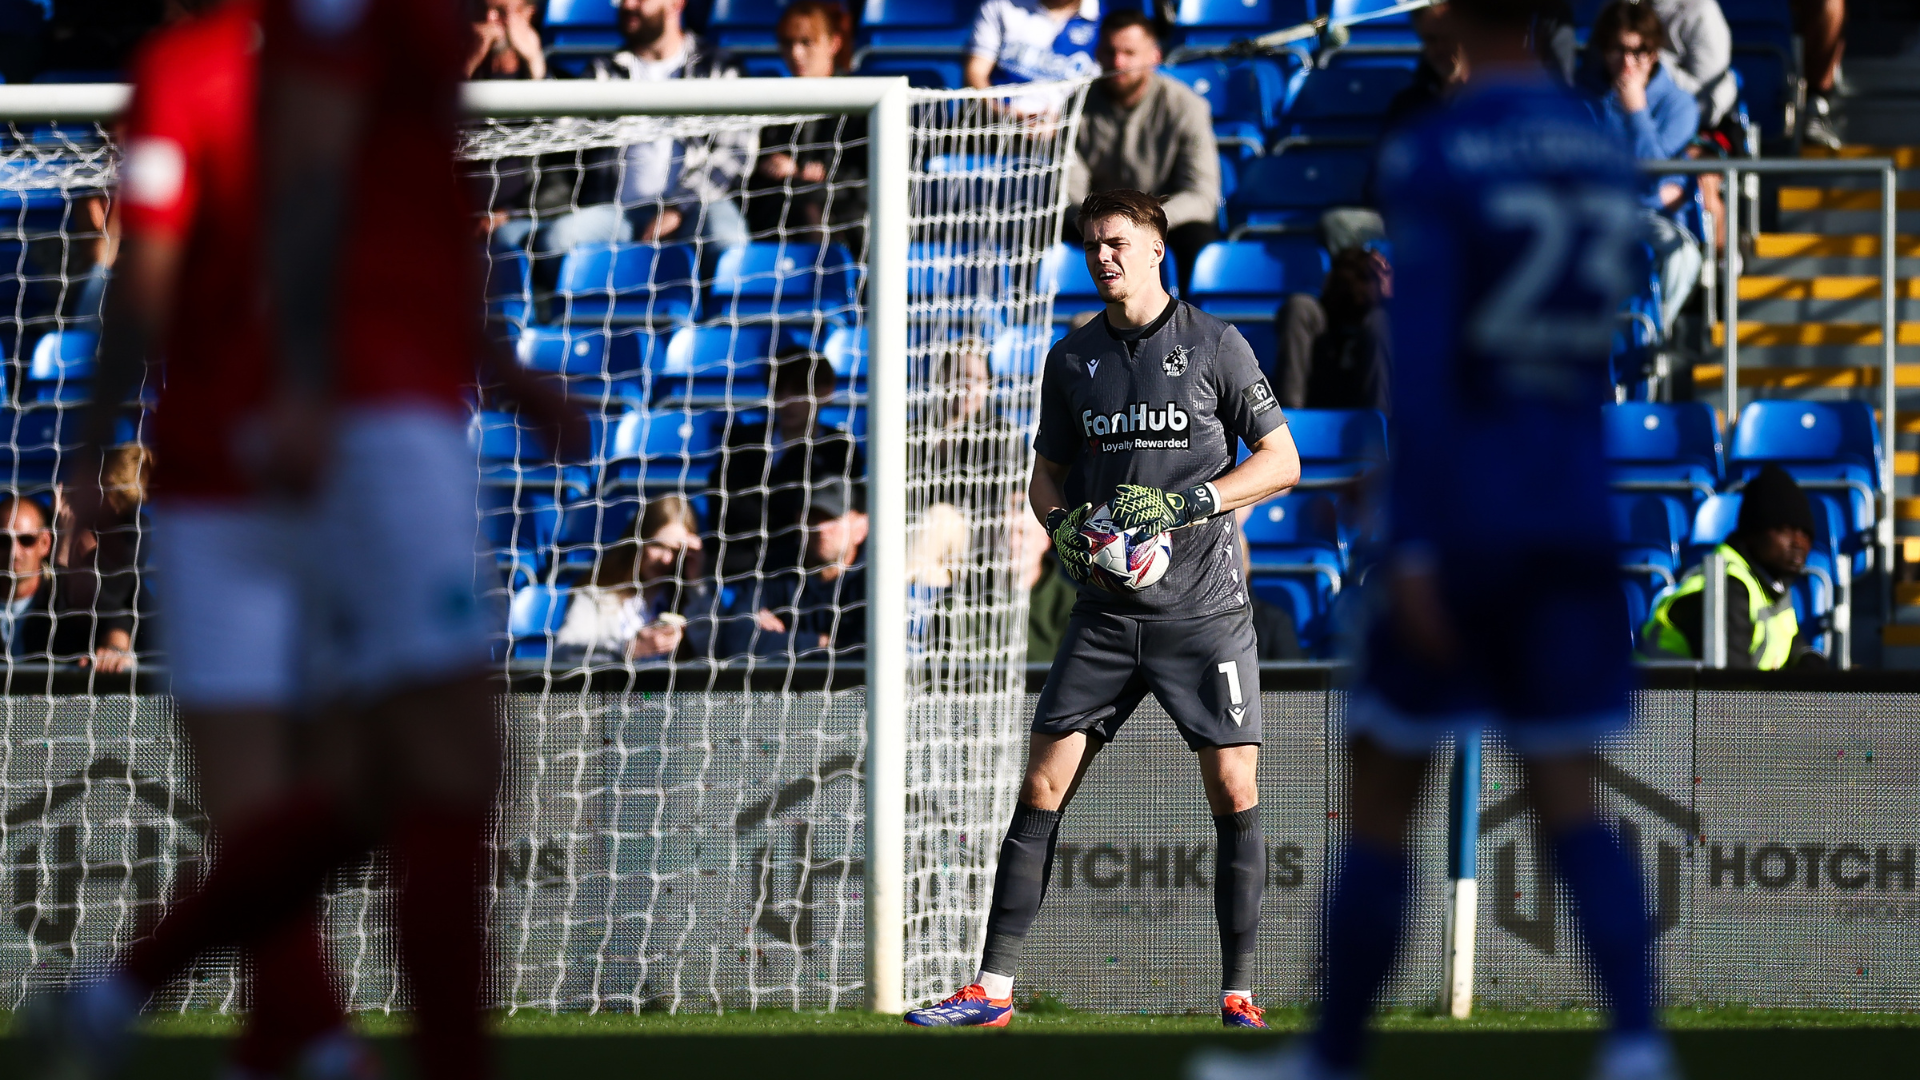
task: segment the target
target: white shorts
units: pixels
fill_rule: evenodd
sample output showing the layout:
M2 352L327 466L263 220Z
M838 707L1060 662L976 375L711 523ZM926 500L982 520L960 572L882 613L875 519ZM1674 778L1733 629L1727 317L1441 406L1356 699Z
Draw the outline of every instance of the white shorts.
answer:
M299 506L258 501L159 501L154 508L154 583L161 634L172 672L173 695L186 708L291 710L329 700L369 698L482 670L496 623L479 590L484 563L477 555L477 471L462 422L447 414L422 407L348 410L342 417L329 479L313 504Z

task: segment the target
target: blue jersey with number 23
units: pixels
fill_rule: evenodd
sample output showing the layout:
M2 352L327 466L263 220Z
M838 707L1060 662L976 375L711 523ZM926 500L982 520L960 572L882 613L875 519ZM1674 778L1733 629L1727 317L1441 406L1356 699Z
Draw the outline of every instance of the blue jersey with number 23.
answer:
M1380 151L1378 188L1393 244L1396 296L1393 304L1395 461L1390 498L1390 523L1395 543L1424 545L1443 559L1495 564L1523 551L1590 551L1611 544L1602 453L1601 405L1612 399L1607 359L1620 304L1641 274L1642 215L1633 197L1637 175L1630 154L1597 126L1586 103L1547 82L1487 79L1472 84L1450 105L1396 134Z

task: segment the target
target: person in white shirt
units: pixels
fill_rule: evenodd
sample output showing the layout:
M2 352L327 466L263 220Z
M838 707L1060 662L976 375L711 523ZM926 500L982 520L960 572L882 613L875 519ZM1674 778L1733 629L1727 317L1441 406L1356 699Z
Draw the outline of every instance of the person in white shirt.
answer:
M629 536L603 554L591 583L574 589L566 618L554 641L561 655L578 652L581 662L666 661L678 656L703 656L711 633L710 591L699 581L704 571L697 518L686 498L668 494L650 501L639 515Z
M694 140L665 137L635 142L610 155L589 154L576 208L537 231L534 244L536 255L555 255L584 242L675 243L701 241L708 256L748 243L748 229L735 197L756 152L754 133L750 130ZM683 29L684 0L619 0L619 25L625 47L611 56L595 60L591 77L599 80L626 79L651 82L677 79L738 77L739 70L724 53L710 48L696 35Z
M1099 0L984 0L973 23L962 74L967 88L985 88L998 83L1047 82L1099 74L1101 68L1094 54L1100 16ZM1039 113L1056 111L1060 103L1045 96L1014 99L1014 111Z

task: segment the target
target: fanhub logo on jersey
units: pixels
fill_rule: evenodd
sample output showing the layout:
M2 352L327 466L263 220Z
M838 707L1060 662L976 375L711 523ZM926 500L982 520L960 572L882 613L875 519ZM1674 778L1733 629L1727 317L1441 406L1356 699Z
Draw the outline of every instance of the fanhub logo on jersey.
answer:
M1186 432L1190 425L1191 416L1174 401L1156 409L1148 402L1142 401L1110 414L1097 414L1091 409L1082 411L1083 432L1098 448L1110 452L1153 449L1157 450L1188 449L1188 438L1139 438L1117 442L1100 442L1100 437L1115 435L1149 435L1162 433L1177 434Z

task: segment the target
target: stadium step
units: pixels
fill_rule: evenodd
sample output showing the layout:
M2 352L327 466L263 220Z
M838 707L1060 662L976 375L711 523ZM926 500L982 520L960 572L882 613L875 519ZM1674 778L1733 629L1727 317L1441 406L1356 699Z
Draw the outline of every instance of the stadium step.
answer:
M1871 234L1763 233L1754 238L1754 256L1759 259L1818 258L1878 258L1881 254L1880 236ZM1895 254L1900 259L1920 258L1920 236L1905 234L1896 237Z
M1739 324L1739 345L1758 347L1787 346L1880 346L1885 341L1880 323L1845 322L1760 323L1742 320ZM1920 321L1903 321L1896 325L1896 344L1901 346L1920 345ZM1723 323L1713 327L1712 339L1715 346L1724 344L1726 327Z

